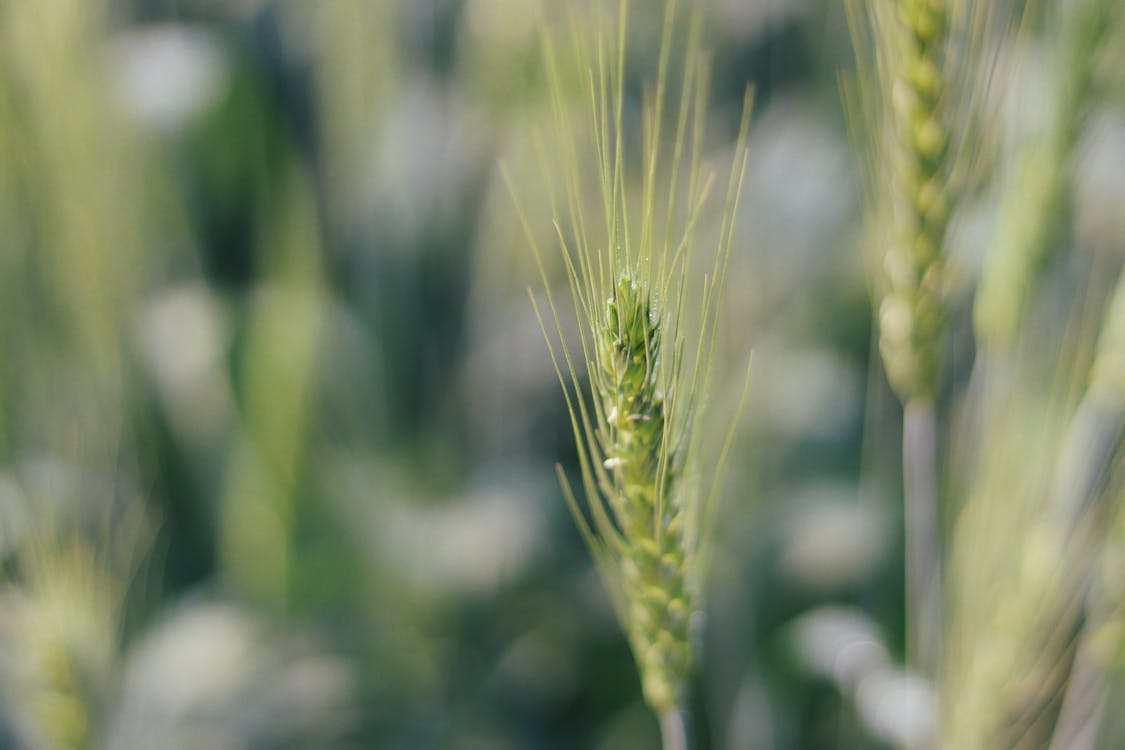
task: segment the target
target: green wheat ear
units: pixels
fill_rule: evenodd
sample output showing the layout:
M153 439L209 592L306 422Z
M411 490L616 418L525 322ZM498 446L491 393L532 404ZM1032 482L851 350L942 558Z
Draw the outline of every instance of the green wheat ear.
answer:
M869 191L880 232L877 243L882 249L879 312L879 344L888 378L903 401L932 398L936 388L945 311L942 297L947 273L944 247L950 216L954 139L950 127L950 73L946 60L951 22L950 3L945 0L865 0L848 4L859 64L858 100L852 102L854 124L867 131Z
M1003 349L1011 346L1018 331L1023 312L1049 260L1065 217L1072 163L1091 105L1096 103L1099 85L1096 66L1102 52L1112 44L1115 0L1082 0L1053 7L1052 23L1059 29L1054 42L1051 86L1056 103L1045 127L1022 146L1013 174L1003 193L999 210L997 233L985 260L974 308L974 322L977 338L984 346Z
M986 50L997 4L956 0L849 0L845 3L857 61L856 76L843 82L851 123L862 157L872 243L877 264L875 300L878 305L879 346L888 380L904 405L903 442L908 653L912 664L931 674L936 667L942 620L941 565L936 406L948 312L947 292L950 263L946 245L952 217L976 162L978 101L987 80Z
M602 379L598 395L605 415L604 434L608 455L603 463L611 479L611 501L626 548L623 552L620 583L628 607L626 626L641 669L646 700L661 713L673 710L683 702L682 692L691 666L689 615L696 608L689 580L690 567L684 536L684 512L674 491L676 454L667 440L664 400L657 384L662 331L649 290L632 275L621 276L606 304L597 357Z
M676 1L668 0L656 83L644 101L640 165L634 169L625 161L626 143L632 136L623 125L627 7L621 1L615 26L597 13L579 23L572 17L565 45L547 30L542 39L552 98L550 144L538 143L543 173L562 176L563 196L549 194L561 256L579 323L577 341L567 341L553 295L547 262L515 189L505 172L539 268L555 330L549 334L540 306L535 307L568 405L579 456L585 505L579 503L561 467L559 474L568 503L602 573L638 664L645 700L661 718L667 748L686 745L685 702L693 661L693 623L699 622L711 507L732 429L712 466L702 467L700 441L709 432L706 413L723 285L745 169L750 96L746 98L710 268L699 284L692 283L697 226L706 214L712 183L700 170L709 68L697 49L700 25L694 18L683 46L678 46ZM668 71L682 50L683 72L671 140L663 141ZM577 361L585 362L586 378L580 377Z

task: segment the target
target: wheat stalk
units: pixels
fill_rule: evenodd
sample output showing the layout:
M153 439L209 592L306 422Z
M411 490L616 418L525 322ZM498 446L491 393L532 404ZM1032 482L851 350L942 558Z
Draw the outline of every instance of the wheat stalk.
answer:
M1026 632L1039 640L1022 642L1017 648L1044 654L1036 662L1011 665L1003 680L974 678L995 709L989 719L996 726L1017 699L1024 705L1024 741L1033 736L1055 748L1079 747L1082 738L1096 736L1107 685L1089 645L1101 626L1097 611L1105 608L1093 579L1093 562L1104 541L1097 522L1105 513L1115 513L1120 500L1109 479L1119 461L1122 415L1120 348L1124 296L1119 289L1106 317L1088 387L1064 431L1042 525L1051 531L1050 547L1071 550L1067 555L1056 554L1054 583L1032 580L1023 598L1033 604ZM1001 201L996 238L985 263L975 301L974 322L979 345L978 366L1011 350L1029 297L1035 290L1063 224L1071 180L1072 162L1088 111L1098 96L1098 63L1114 32L1114 3L1107 0L1082 0L1057 6L1051 85L1055 104L1045 126L1024 145ZM1031 698L1003 689L1019 676L1053 685L1051 689ZM982 726L959 720L958 729L977 732L977 742L983 740ZM1045 725L1059 706L1053 726Z
M572 513L604 576L639 668L645 700L660 718L666 748L687 747L687 692L693 661L693 639L702 614L701 585L705 568L708 514L731 433L716 465L709 468L710 491L701 488L700 441L706 430L705 418L725 272L733 239L734 217L745 171L749 102L747 95L709 273L702 280L697 318L686 307L697 230L713 184L700 167L709 66L698 52L699 23L692 21L683 52L683 77L671 141L666 145L662 134L677 19L676 1L666 4L656 84L645 101L640 173L631 172L624 154L630 135L623 123L627 3L619 3L615 39L606 34L606 19L597 16L593 40L583 35L572 18L570 44L578 70L567 70L555 35L544 33L543 44L552 93L553 145L540 148L546 173L562 173L566 195L552 200L559 246L579 324L578 342L566 341L543 255L523 209L519 210L540 270L556 335L549 334L542 309L535 307L567 401L578 450L585 509L579 503L562 468L558 473ZM568 107L568 81L580 80L587 113L576 117ZM589 209L586 166L592 164L600 205ZM585 363L588 384L580 377L576 359Z
M849 91L853 123L865 130L868 192L872 202L872 226L881 257L878 322L880 351L888 378L904 404L903 451L906 513L908 648L912 662L932 674L941 622L939 531L937 504L935 399L945 321L944 292L947 265L943 251L951 211L954 138L950 128L950 74L946 66L953 12L945 0L885 0L867 3L849 2L849 20L859 65L858 86Z
M996 350L1011 346L1024 308L1048 260L1062 222L1070 180L1071 164L1097 85L1096 66L1100 51L1111 35L1114 0L1081 0L1061 5L1052 22L1061 29L1054 51L1051 83L1055 103L1047 125L1022 148L1011 179L1005 189L999 210L997 234L986 258L975 302L974 317L976 337L983 346Z
M880 351L888 380L904 405L903 440L908 655L910 662L932 677L936 669L943 617L942 611L938 463L938 422L936 410L948 313L946 299L951 273L947 247L951 218L980 166L980 107L991 73L988 51L999 12L993 3L959 0L850 0L846 5L857 63L857 76L844 81L845 98L861 154L868 199L869 231L877 273L873 273Z
M948 652L942 677L943 748L1039 747L1071 748L1080 736L1097 731L1098 709L1105 697L1104 679L1092 654L1107 611L1119 606L1096 580L1096 563L1105 539L1104 520L1121 514L1121 423L1125 410L1125 280L1119 282L1095 348L1091 332L1099 308L1079 315L1065 337L1074 342L1058 367L1051 361L1045 374L1019 360L1007 393L997 392L987 404L973 486L959 520L950 555ZM1045 396L1035 380L1051 382ZM1088 375L1088 387L1075 389Z
M110 717L116 705L121 669L121 646L129 604L144 571L156 528L136 499L124 499L118 507L100 508L88 517L74 511L76 498L35 492L27 506L32 512L0 579L0 688L28 723L11 727L24 741L19 746L76 749L103 746Z
M1121 607L1120 593L1114 585L1097 586L1095 561L1104 546L1100 520L1117 518L1123 511L1121 486L1115 475L1121 470L1121 448L1125 422L1125 275L1121 275L1104 319L1087 389L1067 430L1054 485L1051 509L1068 545L1084 553L1074 564L1087 618L1052 739L1051 748L1061 750L1077 746L1078 737L1091 731L1097 733L1100 706L1104 706L1107 690L1105 671L1096 654L1105 611Z

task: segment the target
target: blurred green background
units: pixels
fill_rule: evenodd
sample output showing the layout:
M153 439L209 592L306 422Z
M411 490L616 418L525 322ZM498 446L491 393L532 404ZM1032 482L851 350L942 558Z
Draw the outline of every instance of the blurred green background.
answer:
M550 219L529 135L550 116L533 9L526 0L2 0L0 8L0 748L653 748L658 741L624 637L562 498L553 466L577 464L564 402L526 292L543 293L498 164L504 163L549 243ZM878 368L861 236L861 199L837 79L853 62L843 8L835 0L709 0L699 3L714 67L708 163L729 165L744 85L756 87L749 167L729 274L718 400L728 399L751 348L755 366L725 488L709 614L695 688L695 732L711 748L878 748L897 742L914 714L901 704L902 613L899 409ZM1074 234L1089 245L1120 252L1125 185L1125 121L1119 97L1099 115L1075 184ZM662 2L635 0L630 28L629 112L655 70ZM957 250L967 278L976 272L988 220L968 217ZM1101 261L1079 252L1056 272L1060 291L1084 285ZM1040 316L1047 331L1062 329L1071 308L1048 293ZM968 317L954 323L954 350L967 348ZM1043 74L1032 53L1026 87Z

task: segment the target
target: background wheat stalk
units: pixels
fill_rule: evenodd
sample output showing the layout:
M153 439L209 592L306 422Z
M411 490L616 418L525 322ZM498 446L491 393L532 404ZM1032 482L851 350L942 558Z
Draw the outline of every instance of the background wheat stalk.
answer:
M867 134L868 190L872 204L874 242L881 248L878 320L879 344L888 379L904 404L903 447L905 498L908 640L911 661L931 674L936 663L941 617L939 533L936 472L936 420L934 410L946 313L943 300L947 274L944 247L951 212L954 139L951 129L950 75L947 60L953 15L950 5L942 0L889 0L882 2L850 3L851 27L859 61L859 87L853 90L853 117Z
M1034 292L1064 223L1074 154L1097 90L1096 68L1108 39L1112 37L1114 4L1113 0L1085 0L1052 5L1051 24L1058 29L1051 52L1050 98L1054 101L1047 122L1023 145L999 207L997 233L986 257L974 305L975 335L981 347L995 352L1012 346L1029 296Z
M1121 509L1121 350L1125 287L1120 281L1102 321L1100 305L1088 305L1064 335L1062 365L1017 359L1007 393L996 391L986 403L979 442L980 460L965 472L973 478L950 547L949 595L950 611L942 675L942 748L1028 747L1093 748L1108 688L1105 664L1095 643L1121 596L1098 579L1099 559ZM1101 326L1096 348L1089 330Z
M1031 507L1037 549L1018 550L1014 556L1033 560L1004 595L969 596L953 620L958 627L968 606L1009 614L991 625L988 638L1010 639L991 651L1002 654L1034 653L1036 658L992 659L993 675L964 673L964 662L950 661L945 692L950 705L946 723L955 746L990 746L1005 740L1011 746L1092 747L1098 736L1108 688L1104 665L1095 655L1094 642L1105 621L1099 613L1114 607L1095 575L1105 540L1104 520L1118 514L1121 413L1117 380L1121 298L1119 289L1108 309L1086 389L1076 388L1086 377L1082 367L1061 356L1055 379L1073 390L1074 407L1057 429L1061 437L1040 460L1050 471L1042 477L1045 488L1026 487L1022 492L1038 499L1039 508ZM1099 69L1115 29L1114 2L1084 0L1052 6L1051 109L1044 124L1020 146L1015 167L1001 197L996 234L988 251L974 303L974 322L978 349L973 380L983 373L988 400L1001 399L1018 375L1015 369L1027 364L1015 349L1031 301L1053 251L1064 237L1075 156L1089 113L1100 97ZM966 648L967 639L980 637L970 631L952 634L961 652L986 653L983 647ZM958 712L969 692L983 697L976 711ZM1076 340L1092 340L1093 319L1076 331ZM1009 510L1016 501L1002 502L995 492L991 503ZM1012 611L1025 611L1022 624L1009 616ZM996 518L987 528L996 533L1001 525ZM974 554L961 548L957 553L972 558Z
M564 174L565 199L554 207L558 239L579 324L578 343L568 342L550 288L550 278L533 231L526 227L538 261L558 342L553 343L541 310L536 307L568 404L578 450L585 509L579 503L562 468L558 473L573 514L604 576L639 667L645 700L660 718L666 748L688 746L688 687L693 661L693 635L702 614L701 585L705 563L709 498L717 484L719 466L701 470L699 442L709 429L705 418L725 270L731 249L735 212L745 171L749 96L746 100L710 267L698 291L690 287L698 223L706 211L713 180L703 177L700 166L708 76L707 63L698 55L698 25L694 22L682 49L683 75L672 139L666 143L662 135L667 82L676 42L677 9L674 0L667 3L656 83L644 103L644 132L638 181L623 155L632 137L623 124L627 3L619 3L615 41L610 41L601 16L593 40L575 32L569 41L579 53L579 72L564 70L555 51L556 39L545 33L544 46L552 90L555 146L541 151L561 156L562 162L545 158L545 172ZM565 105L570 80L580 80L589 104L585 138ZM588 216L584 179L593 164L601 200L595 220ZM685 301L698 296L699 308L688 311ZM579 373L579 364L585 364L588 390Z
M850 5L851 27L859 65L859 83L846 85L854 120L862 134L873 242L880 267L876 287L880 349L889 382L904 404L903 443L905 502L908 661L941 684L943 724L939 744L951 747L1021 746L1046 740L1066 680L1070 645L1089 585L1090 559L1099 541L1089 530L1118 437L1092 390L1071 418L1069 401L1051 421L1027 414L1033 425L997 415L1012 398L994 389L979 405L982 458L958 524L946 598L943 585L939 504L937 412L950 264L947 248L951 219L968 187L978 156L978 103L992 70L985 51L996 27L991 4L914 0L890 1ZM981 350L990 353L1010 346L1063 211L1068 168L1093 91L1097 49L1108 34L1109 6L1096 0L1068 7L1057 56L1057 108L1044 131L1027 146L1002 201L996 245L990 251L976 302L976 330ZM983 550L1003 526L1028 542ZM1058 383L1072 382L1082 371L1077 366L1059 368ZM1028 397L1029 382L1013 371L1010 385ZM1047 421L1069 436L1063 442L1044 432ZM1100 411L1095 432L1091 432L1091 410ZM1026 465L1033 455L1042 466L1033 470ZM954 610L947 618L941 610L947 600ZM1004 592L996 591L996 580L1008 581Z
M1106 580L1097 563L1105 553L1106 543L1114 541L1114 520L1121 515L1123 495L1120 475L1122 434L1125 427L1125 276L1120 276L1103 321L1088 386L1067 429L1060 452L1049 510L1067 547L1078 551L1070 562L1080 583L1074 588L1080 603L1072 621L1065 620L1058 626L1070 633L1082 628L1060 708L1051 739L1052 750L1090 746L1098 740L1109 691L1108 668L1098 643L1107 620L1112 624L1114 617L1104 615L1121 607L1120 589ZM1117 577L1115 572L1109 575L1110 582Z

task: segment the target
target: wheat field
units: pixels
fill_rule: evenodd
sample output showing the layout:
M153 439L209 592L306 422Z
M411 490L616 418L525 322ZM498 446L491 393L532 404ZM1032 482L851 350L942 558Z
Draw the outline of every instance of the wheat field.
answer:
M225 0L0 0L0 750L505 750L757 750L1089 750L1125 747L1125 463L1125 7L1117 0Z

